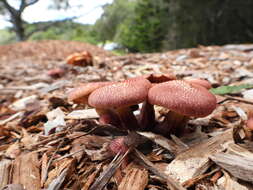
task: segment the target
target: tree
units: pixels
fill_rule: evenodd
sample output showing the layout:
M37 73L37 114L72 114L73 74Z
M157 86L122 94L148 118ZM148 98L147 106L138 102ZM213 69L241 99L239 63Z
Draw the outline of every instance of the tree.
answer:
M34 29L34 31L30 31L29 33L26 33L25 28L25 24L27 23L23 20L22 15L24 11L27 7L31 6L40 1L38 0L19 0L20 4L19 4L18 8L13 7L8 1L9 0L0 0L0 14L8 15L9 19L8 21L13 25L13 29L16 35L17 40L20 41L26 40L27 38L35 32L39 30L43 30L45 28L38 29ZM62 0L54 0L55 6L57 8L61 8L65 7L65 8L69 6L68 1Z
M135 0L114 0L112 4L108 4L103 6L104 13L102 14L101 18L97 20L94 27L94 31L98 34L99 40L103 42L104 43L108 40L114 40L115 37L117 33L119 27L121 23L123 23L128 17L132 15L134 10Z
M169 4L169 0L158 0L154 1L152 0L138 0L134 10L134 14L122 23L119 30L116 40L122 45L132 52L153 52L161 50L163 40L168 30L168 20L169 14L168 10Z
M252 22L253 14L252 7L253 9L253 0L247 0L240 1L236 0L188 0L170 0L169 10L170 14L168 21L170 27L166 35L166 37L163 43L163 48L167 50L173 49L193 47L199 45L221 45L231 43L248 43L253 41L253 26Z

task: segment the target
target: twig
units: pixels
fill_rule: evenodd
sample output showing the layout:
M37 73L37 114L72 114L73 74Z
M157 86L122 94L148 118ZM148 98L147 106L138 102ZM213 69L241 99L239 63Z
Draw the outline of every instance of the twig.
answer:
M72 153L70 153L61 157L57 159L53 160L53 162L56 162L68 157L69 157L80 152L85 151L85 149L81 149Z
M229 96L227 95L225 99L217 103L220 104L221 104L229 100L233 100L242 102L248 104L252 104L253 106L253 101L242 99L244 98Z
M200 175L186 181L182 184L185 188L188 188L195 184L199 181L207 177L220 170L220 168L217 168L208 173Z

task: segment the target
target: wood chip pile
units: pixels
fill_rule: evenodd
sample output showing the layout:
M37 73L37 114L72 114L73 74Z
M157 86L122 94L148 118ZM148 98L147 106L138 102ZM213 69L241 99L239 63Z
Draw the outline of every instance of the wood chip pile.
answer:
M108 143L117 136L123 136L127 133L111 125L99 125L97 121L97 115L94 109L73 104L67 101L67 93L74 87L83 82L100 81L119 81L132 77L154 73L172 73L180 79L189 77L206 79L215 87L226 85L253 84L253 45L236 45L200 47L191 49L184 49L161 53L149 54L131 54L123 56L116 56L90 45L72 42L45 41L41 42L26 42L0 47L0 189L25 189L29 190L50 189L97 190L101 189L138 190L165 190L172 189L181 190L186 189L207 190L248 190L253 189L253 143L246 139L242 129L246 123L248 110L253 110L253 92L251 88L235 93L217 96L219 105L213 113L207 117L198 119L192 118L188 125L189 133L181 137L172 135L170 139L151 132L137 132L149 140L146 146L137 147L124 155L111 156L108 151ZM73 52L89 51L93 57L93 64L81 67L66 64L66 57ZM63 68L65 73L55 78L48 76L48 69ZM131 162L125 167L121 166L125 156L129 156ZM158 109L156 115L161 114Z

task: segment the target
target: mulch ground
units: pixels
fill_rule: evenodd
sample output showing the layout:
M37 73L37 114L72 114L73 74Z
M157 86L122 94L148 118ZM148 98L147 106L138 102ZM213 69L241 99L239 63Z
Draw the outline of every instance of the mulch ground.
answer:
M119 81L129 78L153 73L157 74L168 73L174 74L178 79L195 78L207 79L213 86L253 84L253 45L201 46L197 48L175 50L163 53L145 54L132 54L121 56L116 56L98 47L80 42L56 41L47 40L36 42L24 42L0 46L0 188L37 190L38 189L90 189L94 190L105 189L135 190L192 189L224 189L228 190L237 189L253 189L253 151L252 141L248 138L251 132L244 130L250 112L253 108L253 93L251 88L217 96L218 105L212 114L204 118L191 118L187 126L189 133L180 137L173 136L166 138L161 135L150 132L139 132L137 133L148 140L146 146L137 147L128 153L128 165L124 167L123 155L114 158L108 151L108 145L114 137L126 135L126 131L121 130L114 126L98 124L96 112L87 106L76 105L67 101L67 95L70 90L82 83L100 81ZM74 53L88 51L93 55L93 64L81 67L66 64L66 57ZM53 78L48 75L48 70L56 68L64 68L64 73L57 78ZM162 116L162 112L159 106L156 110L156 118Z

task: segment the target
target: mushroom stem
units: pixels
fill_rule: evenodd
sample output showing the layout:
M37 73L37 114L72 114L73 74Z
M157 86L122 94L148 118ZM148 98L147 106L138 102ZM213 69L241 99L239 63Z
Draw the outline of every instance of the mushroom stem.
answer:
M116 113L117 113L120 119L121 123L123 127L124 128L130 130L135 130L140 129L140 127L137 120L130 107L121 107L116 109Z
M153 128L155 125L155 115L154 106L147 101L145 101L142 105L142 106L139 117L139 123L141 127L141 129L145 130L149 130Z
M174 134L178 136L181 136L185 131L185 127L189 119L189 117L181 114L179 114L173 111L169 111L165 116L165 119L155 127L155 132L162 134L165 136L169 136L170 134Z
M100 117L99 118L99 123L102 124L109 124L113 125L117 127L120 127L120 120L117 114L111 110L109 109L100 109L96 108L96 111Z

